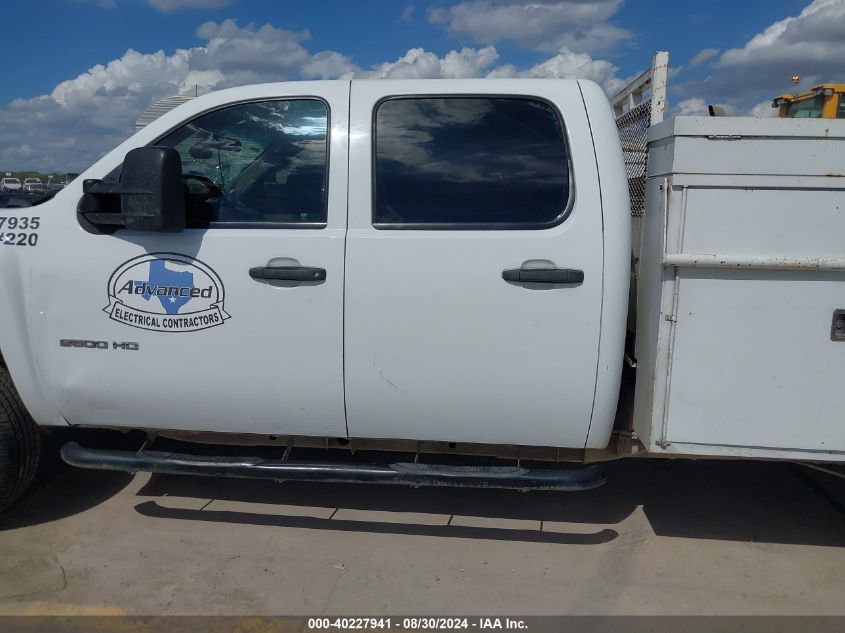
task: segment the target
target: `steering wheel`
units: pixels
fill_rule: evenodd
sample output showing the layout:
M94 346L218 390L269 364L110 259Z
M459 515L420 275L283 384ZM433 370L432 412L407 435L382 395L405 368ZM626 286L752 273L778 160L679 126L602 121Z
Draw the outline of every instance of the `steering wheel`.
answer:
M192 172L183 173L183 180L195 180L206 186L207 192L206 199L213 198L219 198L224 197L224 194L220 187L211 179L203 175Z
M224 191L211 179L203 175L193 172L183 173L183 180L194 180L203 184L207 191L201 194L197 193L192 194L197 198L201 198L202 206L207 206L210 199L219 199L219 202L206 209L202 213L209 214L209 219L216 221L253 221L261 219L260 213L242 202L237 198Z

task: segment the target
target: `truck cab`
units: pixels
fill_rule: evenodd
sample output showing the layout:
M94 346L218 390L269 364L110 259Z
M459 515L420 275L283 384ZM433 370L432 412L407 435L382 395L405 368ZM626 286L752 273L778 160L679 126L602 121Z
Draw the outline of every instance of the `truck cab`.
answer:
M37 457L38 428L67 426L143 431L137 451L64 445L65 462L87 468L247 477L581 491L604 482L597 461L634 456L742 458L835 462L845 460L844 393L836 387L845 349L845 307L841 300L845 128L836 121L683 116L661 123L666 56L655 55L652 72L642 75L658 95L638 104L631 90L619 94L634 108L615 118L602 90L592 82L524 79L295 82L235 88L191 99L147 125L52 197L44 196L23 212L0 214L0 448L0 509L25 488ZM381 461L357 463L356 450ZM302 451L317 451L317 461L301 460Z
M149 124L48 200L7 221L0 256L0 349L30 414L39 426L82 426L273 437L356 438L586 449L606 447L613 426L622 365L630 270L630 217L624 165L611 110L601 88L589 81L503 80L326 81L271 84L230 89L193 99Z

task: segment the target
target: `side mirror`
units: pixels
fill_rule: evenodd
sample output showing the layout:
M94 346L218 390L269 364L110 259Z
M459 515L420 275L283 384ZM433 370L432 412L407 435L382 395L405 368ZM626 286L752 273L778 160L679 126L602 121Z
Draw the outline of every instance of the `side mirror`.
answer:
M151 146L134 149L128 152L124 161L119 186L120 202L120 213L125 227L130 230L179 232L185 229L186 219L185 196L182 175L181 160L178 151L170 147Z
M113 232L120 227L138 231L177 232L184 230L186 223L186 204L180 154L173 148L152 146L133 149L127 153L121 169L120 181L88 179L83 181L83 195L78 207L78 217L83 228L97 232Z

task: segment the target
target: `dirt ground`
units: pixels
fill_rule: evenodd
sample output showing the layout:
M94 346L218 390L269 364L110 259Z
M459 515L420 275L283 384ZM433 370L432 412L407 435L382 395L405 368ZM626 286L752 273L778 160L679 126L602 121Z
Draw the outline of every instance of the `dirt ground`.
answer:
M0 520L0 614L335 614L845 614L845 482L789 463L632 460L608 464L609 482L599 490L577 493L559 493L266 482L85 471L64 466L56 457L58 437L49 441L46 459L31 494Z

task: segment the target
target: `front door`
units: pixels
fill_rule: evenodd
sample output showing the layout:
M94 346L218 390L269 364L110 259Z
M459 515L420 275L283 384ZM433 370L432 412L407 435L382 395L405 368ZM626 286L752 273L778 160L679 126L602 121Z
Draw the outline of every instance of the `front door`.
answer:
M602 217L594 151L584 104L576 81L461 80L458 96L451 81L416 82L412 95L399 83L387 81L352 81L349 226L347 241L345 313L347 417L350 436L581 447L587 439L596 382L603 272Z
M179 150L189 194L188 230L173 234L108 230L76 219L81 187L70 187L42 208L43 248L51 254L32 263L31 295L36 359L58 410L69 423L247 433L345 436L342 363L342 307L346 221L348 81L263 85L200 97L157 121L134 137L140 145L167 145ZM104 178L110 171L117 173L128 146L94 166L83 178ZM279 268L322 269L311 281L273 280Z

